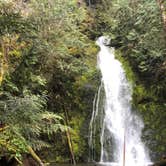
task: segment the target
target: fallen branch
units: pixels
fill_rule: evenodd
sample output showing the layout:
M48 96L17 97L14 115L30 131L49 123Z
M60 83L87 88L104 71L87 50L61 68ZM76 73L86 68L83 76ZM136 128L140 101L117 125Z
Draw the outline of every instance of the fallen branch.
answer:
M34 160L38 162L39 166L44 166L43 162L41 160L38 156L30 146L27 147L27 148L29 152L33 158Z

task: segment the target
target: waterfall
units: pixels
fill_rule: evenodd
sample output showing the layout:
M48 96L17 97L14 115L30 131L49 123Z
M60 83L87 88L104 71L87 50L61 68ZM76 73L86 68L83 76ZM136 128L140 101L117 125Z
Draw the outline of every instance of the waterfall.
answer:
M143 122L139 116L132 110L131 105L132 88L126 78L125 73L120 62L115 59L114 53L114 49L107 47L108 38L104 37L100 37L96 43L100 47L100 51L98 54L98 66L101 72L102 78L101 82L102 82L97 94L96 94L93 105L93 113L92 118L90 124L90 135L89 144L91 148L94 152L94 143L96 131L96 123L100 123L96 120L99 115L101 119L100 142L101 149L100 158L100 164L106 164L122 166L146 166L150 161L149 155L147 150L141 139L142 130L144 126ZM101 90L103 84L105 94L104 103L104 113L100 114L99 111L99 102Z

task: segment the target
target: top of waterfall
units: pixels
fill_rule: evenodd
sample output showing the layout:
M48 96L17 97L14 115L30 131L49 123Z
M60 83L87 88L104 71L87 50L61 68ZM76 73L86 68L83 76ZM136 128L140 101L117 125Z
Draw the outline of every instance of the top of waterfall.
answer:
M96 43L99 45L103 45L107 46L110 45L111 39L110 40L109 36L103 36L99 37Z

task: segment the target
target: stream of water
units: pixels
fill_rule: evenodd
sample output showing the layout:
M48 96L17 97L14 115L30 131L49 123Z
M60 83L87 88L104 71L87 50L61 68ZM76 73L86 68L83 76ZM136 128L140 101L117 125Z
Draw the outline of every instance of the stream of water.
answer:
M94 106L92 118L90 124L90 135L89 144L92 150L94 147L94 140L96 129L96 120L97 116L101 116L102 120L101 120L100 145L101 145L100 162L101 165L106 165L129 166L147 166L150 162L150 158L147 149L141 139L142 131L144 126L143 122L139 116L132 110L131 105L132 88L128 81L127 81L125 73L120 62L116 60L114 54L114 50L106 46L108 39L105 37L100 37L96 43L100 47L100 51L98 54L98 66L101 72L102 77L101 82L102 82L98 92L95 97L94 102ZM102 117L99 111L99 103L101 87L103 84L105 94L104 107L104 113Z

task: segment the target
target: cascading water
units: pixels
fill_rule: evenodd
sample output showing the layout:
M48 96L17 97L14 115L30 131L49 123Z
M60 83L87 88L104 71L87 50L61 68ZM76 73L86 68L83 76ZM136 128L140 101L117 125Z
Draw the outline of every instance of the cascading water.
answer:
M104 113L102 117L101 115L102 120L99 120L102 122L101 127L100 142L101 146L100 163L103 164L109 164L121 166L146 166L150 161L149 155L144 145L141 140L141 132L144 126L142 121L138 115L134 114L131 110L131 87L126 78L125 73L120 62L114 58L114 50L106 46L106 41L109 40L105 37L100 37L97 41L97 43L100 47L100 51L98 55L98 65L101 71L102 77L102 83L104 87L105 95ZM96 119L99 113L99 95L100 97L101 85L98 92L96 95L94 102L94 106L92 118L90 124L90 135L89 144L92 149L94 137L96 130Z

